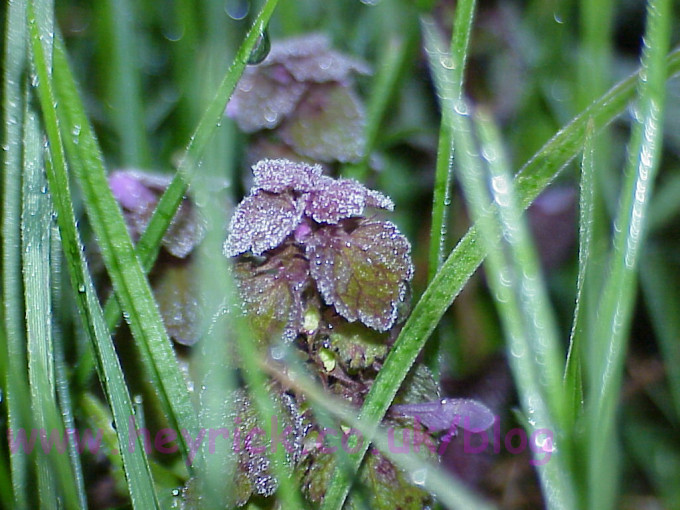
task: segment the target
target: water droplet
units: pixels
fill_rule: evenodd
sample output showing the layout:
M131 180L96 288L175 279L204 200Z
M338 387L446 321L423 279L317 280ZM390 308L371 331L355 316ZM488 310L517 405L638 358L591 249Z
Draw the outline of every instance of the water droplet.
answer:
M379 0L360 0L361 2L362 3L368 6L375 6L381 1Z
M427 469L422 468L424 469L418 469L412 472L411 474L411 478L412 482L416 485L420 485L421 486L425 484L427 477Z
M84 293L86 292L86 288L84 284L80 284L78 287L78 292L80 293Z
M262 62L266 58L269 53L271 46L269 36L267 31L265 30L260 35L257 40L255 45L248 59L247 64L252 65L256 65Z
M232 19L236 20L240 20L244 19L247 15L250 8L250 4L249 0L226 0L224 7L225 11Z

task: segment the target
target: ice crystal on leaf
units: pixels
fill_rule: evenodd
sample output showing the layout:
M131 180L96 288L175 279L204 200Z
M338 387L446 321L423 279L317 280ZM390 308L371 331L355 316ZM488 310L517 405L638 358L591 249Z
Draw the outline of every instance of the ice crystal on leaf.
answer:
M392 327L397 317L397 305L405 296L407 283L412 276L413 268L410 259L410 245L394 224L389 222L362 220L349 232L342 226L321 229L313 234L307 244L307 256L310 261L310 270L326 303L333 305L338 312L349 321L358 320L379 331L384 331Z
M302 219L303 209L303 201L296 199L291 193L276 194L261 190L257 190L243 200L235 212L230 225L230 234L225 246L225 253L229 256L234 256L249 250L255 255L259 255L266 251L276 247L295 229Z

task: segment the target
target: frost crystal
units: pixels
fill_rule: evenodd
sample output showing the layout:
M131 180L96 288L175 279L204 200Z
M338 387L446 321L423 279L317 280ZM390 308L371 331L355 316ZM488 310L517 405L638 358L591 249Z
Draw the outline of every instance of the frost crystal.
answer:
M235 256L251 249L253 254L258 255L279 245L297 227L301 220L303 212L303 201L297 200L290 194L275 194L261 190L257 190L241 202L235 212L230 225L230 234L225 244L225 255L230 256Z

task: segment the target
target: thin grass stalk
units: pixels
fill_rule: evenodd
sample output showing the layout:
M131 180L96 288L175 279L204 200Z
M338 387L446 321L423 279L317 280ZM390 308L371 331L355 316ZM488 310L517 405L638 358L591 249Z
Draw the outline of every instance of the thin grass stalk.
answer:
M2 371L8 421L7 426L10 431L29 430L30 411L25 404L29 401L28 388L22 278L21 267L21 246L20 231L22 171L22 149L27 61L26 26L26 1L15 0L7 4L3 69L2 99L4 116L3 129L3 153L2 248L3 326L6 337L6 353L7 367L11 359L13 370ZM27 488L29 459L22 449L10 452L10 460L13 506L19 510L28 508Z
M664 56L669 45L671 12L671 3L667 0L650 0L647 5L647 25L642 56L638 98L635 110L624 188L616 220L610 269L598 308L599 318L594 338L596 355L590 380L591 397L588 408L589 504L590 508L609 508L614 505L615 489L601 482L602 473L616 469L604 454L613 443L617 400L619 396L630 319L635 296L637 269L646 228L645 219L661 153L665 96Z

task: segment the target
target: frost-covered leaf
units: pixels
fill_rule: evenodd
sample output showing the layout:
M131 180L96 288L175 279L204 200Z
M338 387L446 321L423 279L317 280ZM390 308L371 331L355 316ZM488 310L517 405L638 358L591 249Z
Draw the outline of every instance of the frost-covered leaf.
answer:
M255 187L267 191L277 193L287 190L293 190L305 192L315 188L322 174L322 168L318 165L311 165L303 163L295 162L284 159L267 159L259 162L253 166L254 182Z
M311 193L305 209L306 214L310 216L317 222L335 224L344 219L359 216L363 213L366 202L367 189L355 180L347 179L334 179L324 176L319 179L315 188Z
M253 257L244 257L235 264L236 281L254 332L259 340L268 343L280 337L291 341L302 330L304 306L302 295L309 278L309 269L307 261L297 247L288 246L281 251L269 257L264 263L260 264Z
M359 60L330 49L330 41L324 34L314 33L279 41L272 45L269 55L262 64L266 66L269 65L282 64L297 82L316 82L320 83L334 81L339 82L346 81L354 71L361 74L370 74L369 66Z
M377 452L367 456L360 470L358 483L364 486L365 490L361 491L362 498L351 495L343 508L350 510L357 510L364 507L361 502L366 496L369 508L377 510L421 510L429 507L433 503L431 497L427 492L411 483L405 473L389 461L385 456ZM319 453L305 459L299 470L300 484L307 499L314 503L319 503L323 498L335 469L335 456L327 453ZM394 433L401 441L402 431L398 428Z
M371 329L358 322L348 323L344 320L335 322L328 333L331 347L336 353L341 363L350 370L355 370L370 367L375 361L385 357L388 349L386 336Z
M179 264L165 264L154 277L152 281L152 288L167 331L173 340L184 345L193 345L198 339L199 312L200 308L197 297L197 289L192 285L194 281L191 267L185 263Z
M300 102L294 114L281 126L281 136L283 140L301 154L315 160L329 162L333 161L348 162L356 162L362 158L364 151L365 114L362 105L354 92L348 87L335 83L317 85L310 89Z
M235 119L240 129L247 133L251 133L263 129L271 129L277 126L289 115L293 112L301 98L307 89L307 85L295 81L288 71L282 65L270 66L261 66L251 67L246 69L227 106L226 113L229 117Z
M243 390L237 390L230 398L231 416L227 417L225 425L233 431L233 437L229 438L233 445L237 456L236 471L234 479L232 496L236 499L233 504L242 506L253 496L269 497L277 490L278 482L272 472L271 462L268 456L273 446L270 439L265 437L263 424L247 393ZM290 470L300 460L304 440L311 427L311 423L300 411L293 397L286 393L272 390L272 395L278 407L277 418L278 431L281 435L280 443L274 447L286 449L286 457Z
M366 200L366 206L375 208L384 209L391 211L395 210L394 209L394 203L389 197L378 191L374 190L367 189Z
M306 244L306 253L309 260L311 273L325 302L334 306L338 313L350 321L359 320L368 326L379 331L385 331L393 326L397 318L397 305L405 296L408 281L412 278L413 269L410 257L410 243L391 222L360 220L344 220L338 225L321 228L308 237Z
M290 193L276 194L261 190L256 190L239 204L233 215L229 228L230 232L224 246L225 255L232 257L252 249L252 254L259 255L266 251L276 247L297 227L302 218L304 207L304 201L297 199Z
M116 199L122 207L128 229L133 239L137 240L146 228L160 197L171 181L171 177L134 170L119 170L111 173L108 178L109 185ZM164 248L172 255L178 258L186 258L197 244L202 240L205 234L205 225L189 202L186 198L178 210L170 225L162 241Z
M435 401L412 404L396 404L391 407L391 412L397 415L413 417L417 419L432 432L438 432L460 427L473 432L480 432L489 428L493 425L495 418L491 410L478 401L471 399L464 399L447 398Z

